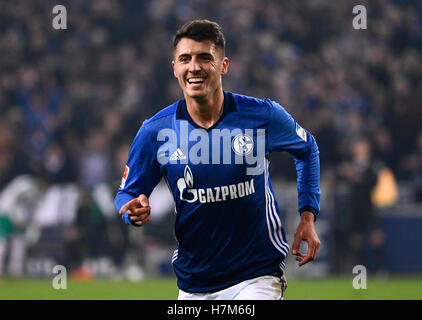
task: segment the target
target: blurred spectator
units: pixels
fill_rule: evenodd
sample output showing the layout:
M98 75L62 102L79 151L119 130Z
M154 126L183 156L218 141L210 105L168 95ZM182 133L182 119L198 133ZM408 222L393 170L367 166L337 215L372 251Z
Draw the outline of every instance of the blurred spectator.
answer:
M417 136L415 146L414 152L410 153L407 157L403 159L403 167L408 176L409 181L411 184L415 199L417 202L422 203L422 129Z
M93 275L91 271L83 267L83 261L89 258L97 259L110 253L107 252L108 247L106 221L98 205L93 199L91 192L86 189L81 189L81 194L77 209L76 218L73 224L66 230L65 237L67 241L66 249L68 253L66 265L70 268L71 275L80 276L82 272L84 276Z
M396 157L392 139L391 134L385 127L380 127L375 129L372 141L373 141L373 150L374 158L379 159L388 167L393 170L393 173L397 171Z
M86 144L81 156L80 169L80 182L87 187L93 187L98 184L108 180L109 165L109 157L107 151L107 138L102 131L91 131L88 136Z
M33 209L40 195L43 190L42 181L27 175L20 175L7 184L0 194L0 276L3 276L6 272L9 276L20 277L24 275L27 249L26 227L32 224L34 216Z
M373 264L376 272L385 272L386 268L385 234L379 222L378 214L372 200L372 193L377 183L379 172L384 165L372 157L370 143L365 139L360 138L353 142L351 146L351 159L340 165L339 172L340 177L346 180L350 186L350 194L347 207L348 211L341 213L348 218L348 236L351 264L351 269L356 265L371 265L365 255L366 244L368 244L375 258Z

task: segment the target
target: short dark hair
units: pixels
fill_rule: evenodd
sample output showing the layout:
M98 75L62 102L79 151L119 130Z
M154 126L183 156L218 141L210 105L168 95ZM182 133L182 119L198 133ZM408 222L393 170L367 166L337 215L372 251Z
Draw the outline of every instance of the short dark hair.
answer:
M207 20L193 20L184 24L176 33L174 37L173 44L173 48L175 49L177 45L182 38L188 38L194 40L198 42L206 40L210 40L214 43L216 47L222 49L224 56L225 48L225 39L223 34L220 25L215 22Z

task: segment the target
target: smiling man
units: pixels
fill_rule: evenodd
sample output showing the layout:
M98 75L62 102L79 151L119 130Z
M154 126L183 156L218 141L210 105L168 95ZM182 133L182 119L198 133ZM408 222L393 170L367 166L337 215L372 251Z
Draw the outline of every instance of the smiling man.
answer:
M174 60L172 64L175 76L178 80L180 86L183 90L188 112L194 122L204 128L209 128L218 120L223 111L223 103L224 97L222 87L222 77L227 71L229 62L227 57L225 57L225 40L218 26L211 23L210 25L200 24L196 20L182 27L177 33L174 40ZM197 27L210 28L204 31ZM208 38L212 36L214 40Z
M116 207L125 223L135 226L142 226L150 221L149 196L162 177L166 180L176 204L175 236L178 242L178 247L173 254L172 261L179 289L179 299L282 299L286 287L285 274L285 263L289 248L285 235L279 209L270 180L268 155L275 151L287 151L293 156L297 172L298 194L298 208L301 218L295 234L292 251L301 266L315 259L320 245L314 223L320 208L319 169L319 152L314 138L293 119L280 104L269 99L264 100L224 91L222 85L222 76L228 72L229 61L225 54L225 40L219 25L207 20L194 20L183 25L175 34L172 67L184 96L143 123L136 136L131 147L121 184L115 199ZM301 241L307 242L308 248L306 254L299 253ZM249 170L254 166L261 170ZM252 157L254 162L248 161Z

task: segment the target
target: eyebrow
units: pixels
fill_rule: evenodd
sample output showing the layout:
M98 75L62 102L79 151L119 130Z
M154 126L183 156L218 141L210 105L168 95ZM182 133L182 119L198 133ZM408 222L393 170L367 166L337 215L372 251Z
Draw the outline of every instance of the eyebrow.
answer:
M201 54L197 54L201 57L211 57L212 59L213 55L210 53L199 53Z
M207 52L205 52L197 54L198 56L203 58L206 57L211 57L212 59L213 55L212 54ZM179 59L187 57L191 57L192 55L193 54L183 53L179 55L178 58Z

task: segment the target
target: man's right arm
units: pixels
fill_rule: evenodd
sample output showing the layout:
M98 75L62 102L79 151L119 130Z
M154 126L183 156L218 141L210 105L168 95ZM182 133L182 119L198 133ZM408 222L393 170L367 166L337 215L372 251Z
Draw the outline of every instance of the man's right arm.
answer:
M138 132L131 146L121 183L114 201L117 211L121 213L121 217L126 224L138 226L130 217L131 210L121 210L126 209L125 205L132 202L130 209L134 209L134 204L133 200L138 198L140 195L144 195L147 200L154 188L159 182L161 178L160 168L156 156L156 146L157 140L152 131L144 123Z

